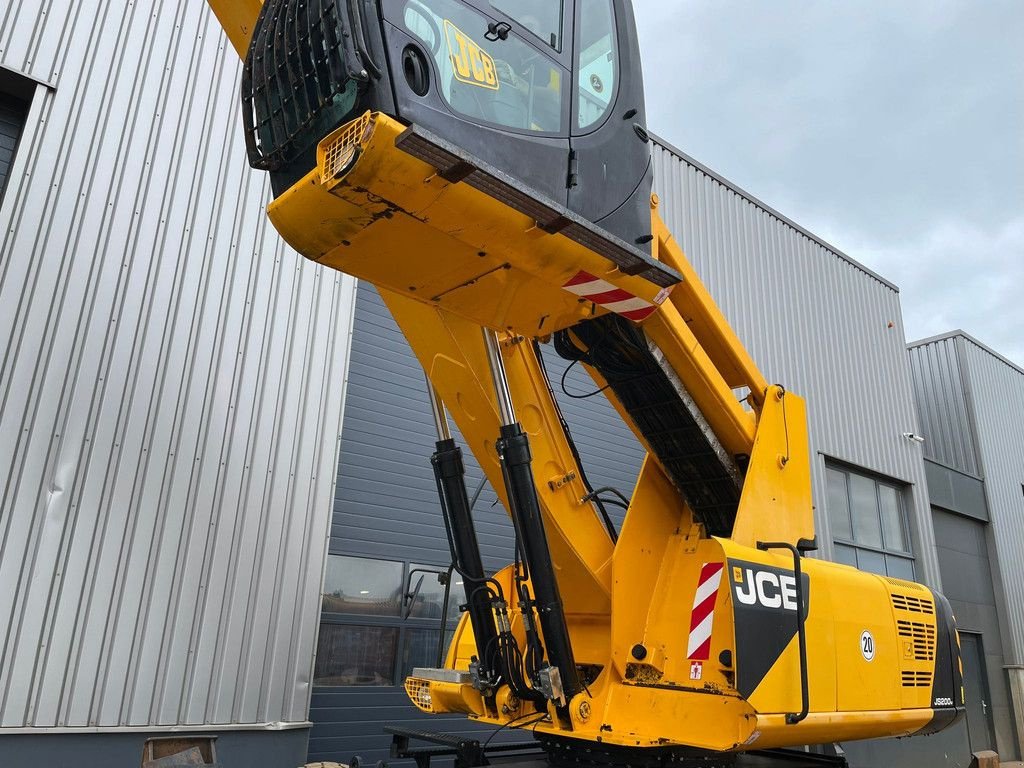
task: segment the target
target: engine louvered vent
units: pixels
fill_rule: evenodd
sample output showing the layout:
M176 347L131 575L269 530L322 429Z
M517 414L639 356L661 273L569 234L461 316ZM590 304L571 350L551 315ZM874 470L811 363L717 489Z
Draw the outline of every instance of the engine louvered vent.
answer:
M930 615L934 615L934 604L932 599L897 593L891 593L893 607L898 610L920 613Z
M897 620L898 636L911 640L913 659L920 661L933 661L935 656L936 632L935 627L923 623L903 620Z
M926 588L919 584L912 582L892 577L882 577L889 583L895 586L910 590L922 592L927 592Z
M927 672L917 671L904 671L901 673L902 679L902 685L905 687L930 687L932 682L931 674Z

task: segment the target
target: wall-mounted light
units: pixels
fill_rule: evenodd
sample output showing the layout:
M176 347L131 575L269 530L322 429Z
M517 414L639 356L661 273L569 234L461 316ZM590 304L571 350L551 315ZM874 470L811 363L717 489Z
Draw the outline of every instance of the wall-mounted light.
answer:
M911 432L905 432L901 434L905 439L919 443L925 443L925 437Z

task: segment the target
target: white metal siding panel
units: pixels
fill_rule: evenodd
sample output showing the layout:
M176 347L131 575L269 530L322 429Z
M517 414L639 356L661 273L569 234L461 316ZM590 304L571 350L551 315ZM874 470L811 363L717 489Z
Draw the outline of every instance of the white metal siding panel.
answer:
M812 466L821 554L831 556L831 536L824 511L824 456L833 457L908 483L908 507L914 538L918 578L937 586L939 578L920 447L902 437L902 433L918 431L898 293L891 285L674 150L654 144L655 188L661 200L661 214L737 333L769 380L780 383L807 399L811 450L817 457Z
M945 337L918 343L909 348L915 396L922 433L926 440L923 447L925 457L962 472L978 476L979 470L963 381L958 350L963 342L956 337Z
M205 3L55 2L10 4L0 16L0 64L56 87L38 87L0 213L0 580L0 724L5 727L300 723L306 719L342 404L353 281L304 262L280 243L261 211L270 194L265 178L247 169L238 117L239 64Z
M990 514L997 561L1007 608L1007 623L1011 641L1005 651L1007 664L1024 664L1024 569L1021 564L1024 548L1024 371L1008 363L966 336L957 336L962 345L966 388L975 425L980 464Z

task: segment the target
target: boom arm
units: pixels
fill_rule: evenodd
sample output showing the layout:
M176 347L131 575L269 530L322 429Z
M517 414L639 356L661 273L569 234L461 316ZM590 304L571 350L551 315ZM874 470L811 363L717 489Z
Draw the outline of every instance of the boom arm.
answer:
M403 5L389 1L375 8L380 29L366 23L371 0L322 5L316 33L298 33L311 6L289 0L210 0L238 52L248 47L245 102L251 163L270 169L276 195L267 212L278 230L303 256L375 284L431 381L439 431L434 463L455 564L465 576L470 617L461 622L443 670L416 670L405 685L416 706L431 712L459 712L497 725L530 725L556 753L571 739L604 749L664 748L737 750L939 730L963 711L954 629L948 603L924 588L801 557L814 541L806 415L802 399L763 379L651 203L650 235L634 236L647 219L642 183L608 177L602 146L637 152L644 127L608 119L588 137L564 131L570 189L542 167L551 199L506 171L518 146L534 172L559 151L530 122L496 134L476 123L523 117L515 104L560 86L558 73L515 89L486 79L496 60L446 18L461 52L481 65L473 103L495 111L479 116L423 102L446 88L419 89L427 65L400 27ZM617 539L602 521L547 380L539 345L551 339L558 354L582 363L648 452ZM459 450L447 432L449 413L510 514L516 530L516 563L485 578L466 500ZM600 227L576 212L589 209L572 181L608 186L623 215L607 214ZM635 46L625 2L614 0L622 24L591 44L611 62L617 35L625 77ZM482 20L475 3L416 2L428 28L436 6L475 24ZM357 102L379 106L323 136ZM559 58L533 42L527 60ZM435 60L441 71L458 59L453 38L446 38L452 61ZM404 83L395 80L394 51L402 51ZM423 128L421 120L443 132L449 141ZM440 28L431 38L441 52Z

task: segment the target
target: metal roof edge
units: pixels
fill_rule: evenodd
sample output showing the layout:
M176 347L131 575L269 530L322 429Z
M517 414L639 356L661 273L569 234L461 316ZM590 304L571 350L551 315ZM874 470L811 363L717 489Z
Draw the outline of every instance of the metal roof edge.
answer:
M1002 362L1024 376L1024 368L1010 360L973 336L962 329L955 329L950 331L907 343L908 350L914 348L941 341L959 337L968 341Z
M27 734L101 734L142 733L158 736L166 734L219 732L273 732L313 728L313 722L308 721L288 721L249 723L230 723L222 724L208 723L188 725L184 724L164 725L116 726L22 726L0 727L0 736Z
M805 236L862 272L876 280L896 293L900 293L900 288L895 284L800 225L707 166L651 131L651 139L656 143L735 193Z

